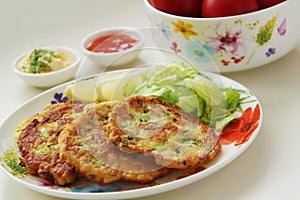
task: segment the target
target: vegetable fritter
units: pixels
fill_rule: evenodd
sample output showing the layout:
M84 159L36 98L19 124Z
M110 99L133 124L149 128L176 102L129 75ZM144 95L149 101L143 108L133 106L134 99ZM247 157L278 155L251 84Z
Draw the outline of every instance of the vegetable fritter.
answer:
M76 180L77 176L74 166L67 164L61 159L57 148L58 138L62 130L74 120L74 113L81 112L84 106L83 104L68 102L63 103L47 105L40 113L23 120L20 124L18 128L16 137L18 146L21 154L21 164L26 166L28 173L32 175L37 175L45 179L52 181L58 185L65 185L73 182Z
M196 166L200 163L210 161L217 155L221 148L218 137L212 128L198 120L194 115L183 112L178 106L163 102L160 98L137 95L129 97L114 107L112 111L109 115L109 122L107 128L108 137L111 142L124 151L131 152L139 152L149 156L154 156L157 164L170 168L184 169Z
M66 160L66 162L74 166L78 172L84 176L89 180L105 185L119 180L123 180L141 183L147 183L151 182L155 179L168 174L169 170L161 166L157 165L152 157L146 157L141 154L124 152L120 150L107 139L106 127L108 120L108 113L111 112L113 102L104 102L97 104L90 104L86 107L83 115L70 126L63 130L59 138L59 147L62 158Z

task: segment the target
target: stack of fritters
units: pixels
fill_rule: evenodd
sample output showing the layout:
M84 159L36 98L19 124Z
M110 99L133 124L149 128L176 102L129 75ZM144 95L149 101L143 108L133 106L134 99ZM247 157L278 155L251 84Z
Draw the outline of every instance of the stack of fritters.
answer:
M25 165L29 174L33 175L37 175L45 179L50 180L59 185L64 185L75 181L77 177L77 174L74 166L68 164L63 160L60 157L58 150L58 137L63 130L73 122L75 113L81 113L85 104L81 104L72 102L67 102L53 105L48 105L43 109L41 113L34 115L27 119L23 120L19 126L17 132L18 141L17 141L21 156L21 164Z
M138 95L130 97L120 102L108 102L84 104L69 102L46 106L41 113L24 120L18 128L18 144L21 154L21 163L25 165L29 173L50 180L59 185L64 185L74 182L78 176L82 176L89 180L103 185L122 180L140 183L148 183L157 178L167 175L170 168L185 169L193 167L199 164L213 159L221 149L218 139L212 128L200 122L195 116L183 112L179 107L163 102L159 98Z
M59 145L62 158L75 167L77 171L85 176L89 180L102 184L106 184L120 180L131 181L141 183L148 183L159 177L166 175L169 171L168 169L157 165L151 157L146 157L140 154L132 153L128 153L121 151L109 141L106 136L106 127L108 120L108 114L111 112L112 102L105 102L96 105L92 104L86 107L84 114L74 123L63 131L59 139Z

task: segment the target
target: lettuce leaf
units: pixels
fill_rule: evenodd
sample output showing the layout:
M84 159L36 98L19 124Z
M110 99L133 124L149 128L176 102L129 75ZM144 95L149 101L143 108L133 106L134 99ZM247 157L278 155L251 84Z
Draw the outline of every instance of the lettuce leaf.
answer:
M130 96L139 94L149 96L155 96L160 98L164 101L178 106L186 112L196 115L199 119L215 128L219 131L231 121L239 117L234 112L238 109L240 101L240 94L231 88L227 89L221 88L215 81L203 74L197 69L192 67L188 67L182 63L171 62L166 64L158 65L152 68L147 73L143 84L133 86L129 79L128 82L123 88L123 92L124 96Z

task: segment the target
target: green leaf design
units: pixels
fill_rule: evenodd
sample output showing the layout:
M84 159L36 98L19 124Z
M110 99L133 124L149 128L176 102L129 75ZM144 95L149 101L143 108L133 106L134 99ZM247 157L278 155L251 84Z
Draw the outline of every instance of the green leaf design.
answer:
M3 157L0 157L0 161L2 161L6 163L6 164L12 171L11 170L12 175L21 177L27 175L27 171L25 166L21 166L19 156L16 149L10 148L3 153Z
M269 41L272 37L273 32L276 26L277 18L275 15L271 20L268 21L265 25L261 27L257 35L256 42L258 45L262 46Z

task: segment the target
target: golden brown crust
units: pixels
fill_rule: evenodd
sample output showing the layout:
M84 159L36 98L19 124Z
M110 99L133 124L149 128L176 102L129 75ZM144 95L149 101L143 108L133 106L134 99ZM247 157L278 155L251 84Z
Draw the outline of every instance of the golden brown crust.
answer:
M156 97L150 97L139 95L127 98L116 106L109 115L108 132L109 140L124 151L131 152L139 152L148 155L154 156L157 164L172 168L184 169L196 166L203 160L214 157L219 151L213 151L221 147L218 143L218 137L212 128L202 123L193 115L185 113L177 106L166 103Z
M56 147L59 133L73 121L73 112L81 112L83 105L70 102L66 102L64 103L47 105L41 112L30 117L27 120L23 120L19 126L17 137L17 141L21 156L21 163L26 166L28 173L32 175L37 175L45 179L53 181L56 185L64 185L75 181L77 174L74 167L67 164L62 160L60 158Z
M61 134L59 138L59 147L61 156L70 164L76 167L77 171L85 176L89 180L105 185L119 180L123 180L141 183L148 183L159 177L166 175L169 171L169 170L160 166L156 165L153 159L140 154L136 154L123 152L118 149L111 143L107 139L105 131L106 131L105 125L107 125L108 115L111 109L111 103L107 102L95 105L94 110L91 105L84 114L70 126L65 129Z
M220 152L222 148L221 142L219 140L217 143L209 153L205 157L201 159L200 164L203 164L211 161L214 160L214 159Z
M28 173L52 181L58 185L64 185L74 182L78 176L85 176L88 180L105 185L120 180L130 181L140 183L148 183L169 173L169 168L185 169L213 160L221 150L221 145L212 128L202 123L194 116L183 112L177 106L166 103L155 97L139 96L129 98L115 106L115 102L107 102L96 104L84 104L69 102L53 105L47 105L40 113L23 120L17 130L17 141L21 156L21 162L26 166Z

